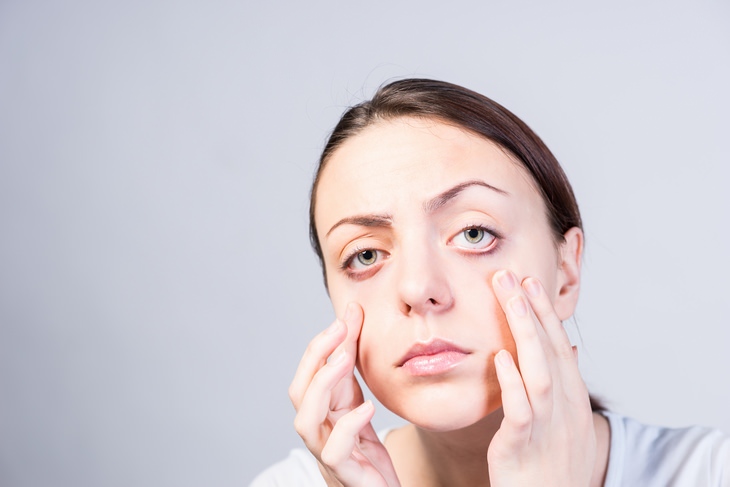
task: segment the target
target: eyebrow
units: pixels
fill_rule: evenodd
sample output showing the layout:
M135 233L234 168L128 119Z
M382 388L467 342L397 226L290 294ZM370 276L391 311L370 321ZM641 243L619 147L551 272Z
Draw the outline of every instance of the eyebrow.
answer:
M451 200L455 198L466 189L473 186L479 186L487 188L500 194L505 196L509 196L509 193L485 182L480 180L471 180L459 184L439 194L424 204L424 211L427 213L432 213L447 204Z
M344 218L340 220L332 226L325 236L329 236L336 228L344 224L350 224L368 227L391 227L393 219L392 216L385 214L380 215L376 214L369 214L367 215L358 215Z
M466 189L473 186L479 186L487 188L502 195L509 196L509 193L505 191L480 180L471 180L459 184L443 192L426 202L423 206L425 213L432 213L442 207L455 198ZM392 216L388 214L366 214L352 216L341 219L330 228L325 237L329 236L337 227L346 224L350 224L367 227L391 227L393 220Z

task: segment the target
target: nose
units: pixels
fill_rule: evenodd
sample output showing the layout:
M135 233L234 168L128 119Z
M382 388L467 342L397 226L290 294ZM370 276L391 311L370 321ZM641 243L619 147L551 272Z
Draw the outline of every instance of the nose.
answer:
M446 270L443 263L438 259L438 250L420 246L413 250L402 252L398 264L398 292L401 310L405 315L436 313L445 311L453 306L453 296L450 288Z

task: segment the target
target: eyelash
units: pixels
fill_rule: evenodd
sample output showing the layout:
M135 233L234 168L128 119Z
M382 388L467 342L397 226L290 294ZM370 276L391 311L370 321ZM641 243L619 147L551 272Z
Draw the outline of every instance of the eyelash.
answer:
M464 233L465 231L474 229L481 230L494 237L494 242L484 249L469 249L461 248L461 250L473 255L482 255L491 253L496 249L502 239L502 235L494 229L488 226L481 224L470 224L465 226L450 239L450 242L459 235Z
M365 247L357 246L343 258L339 266L342 271L351 279L358 279L365 278L370 271L369 269L359 271L355 271L350 268L354 259L361 253L369 250L378 254L378 261L387 258L382 255L387 253L381 250ZM502 238L501 234L492 228L488 226L480 224L470 224L463 227L448 241L450 242L458 235L468 230L475 229L483 231L494 237L494 243L485 249L471 249L459 248L464 252L472 257L490 254L496 250ZM373 265L374 269L377 266Z
M354 259L361 253L369 250L376 253L378 256L378 260L383 259L382 255L384 251L371 248L358 246L345 256L340 265L340 269L349 277L353 279L364 278L369 271L369 269L365 270L355 271L350 268Z

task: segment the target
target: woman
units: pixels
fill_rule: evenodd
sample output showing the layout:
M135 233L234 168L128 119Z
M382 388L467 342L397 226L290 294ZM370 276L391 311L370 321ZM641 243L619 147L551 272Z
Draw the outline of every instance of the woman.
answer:
M310 213L311 241L322 263L326 283L338 320L310 342L288 392L297 411L295 426L310 452L298 450L255 480L254 485L436 486L527 485L591 486L656 485L730 485L730 440L718 432L697 428L674 430L646 426L603 410L590 398L577 366L577 355L561 325L575 310L579 292L583 235L580 215L570 184L551 152L524 123L494 101L461 87L438 81L413 79L395 82L381 88L372 99L348 110L334 130L322 154L313 186ZM377 435L370 424L375 408L363 398L354 367L383 406L409 421L410 425Z

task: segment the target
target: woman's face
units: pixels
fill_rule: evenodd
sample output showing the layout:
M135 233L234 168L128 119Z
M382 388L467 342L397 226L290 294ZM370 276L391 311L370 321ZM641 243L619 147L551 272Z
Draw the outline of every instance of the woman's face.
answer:
M455 127L431 120L403 118L374 124L348 140L334 152L322 174L317 191L315 219L322 247L330 295L337 315L342 316L348 303L357 302L365 313L358 346L358 369L369 388L388 409L421 427L434 430L452 430L473 424L502 405L493 362L494 355L503 348L518 356L504 314L493 293L491 278L500 269L510 269L521 279L528 276L539 278L553 300L561 320L571 316L576 301L563 298L561 256L550 230L543 201L526 171L494 143Z

